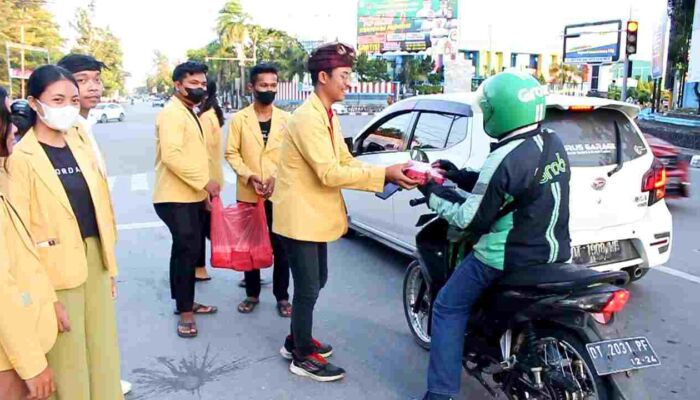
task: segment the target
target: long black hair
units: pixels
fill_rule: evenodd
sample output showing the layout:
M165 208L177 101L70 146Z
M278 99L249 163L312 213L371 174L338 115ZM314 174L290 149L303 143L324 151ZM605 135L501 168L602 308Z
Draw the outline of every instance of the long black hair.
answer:
M62 80L67 80L78 88L78 84L70 72L64 68L53 65L43 65L35 70L30 76L27 83L28 89L28 95L38 99L51 84ZM32 109L31 116L31 120L32 126L36 123L37 115Z
M223 127L224 123L225 123L224 114L218 102L217 95L217 85L214 79L207 81L207 97L201 108L200 115L204 114L206 112L211 109L214 109L220 126Z
M7 146L7 138L8 138L11 126L11 114L10 110L6 107L6 102L8 98L8 93L4 87L0 87L0 156L7 155L9 152Z

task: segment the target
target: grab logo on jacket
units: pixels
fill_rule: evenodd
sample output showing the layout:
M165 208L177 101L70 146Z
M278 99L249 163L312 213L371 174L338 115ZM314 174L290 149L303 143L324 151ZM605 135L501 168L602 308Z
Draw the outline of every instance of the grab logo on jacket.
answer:
M540 180L540 184L544 184L552 180L561 174L566 172L567 165L565 160L561 158L560 154L557 151L556 156L557 160L550 163L546 165L542 175L542 179Z

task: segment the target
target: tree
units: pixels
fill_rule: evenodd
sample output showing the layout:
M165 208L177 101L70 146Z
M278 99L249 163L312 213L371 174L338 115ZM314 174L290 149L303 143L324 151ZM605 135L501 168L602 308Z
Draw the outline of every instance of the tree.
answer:
M670 20L670 26L669 47L667 59L666 89L673 88L676 72L683 80L688 67L688 58L694 13L695 0L667 0L667 7Z
M146 85L149 93L154 93L163 94L171 92L173 87L170 62L164 54L157 50L153 54L153 71L147 76Z
M367 53L363 51L357 57L355 61L354 69L357 74L360 81L366 81L368 76L370 67L369 66L370 61Z
M2 23L0 23L0 42L21 43L21 31L20 27L24 26L24 44L44 48L49 51L50 60L54 62L62 56L61 47L64 41L59 34L59 26L54 22L52 14L44 8L45 0L0 0L0 16ZM38 52L26 51L25 56L25 66L28 71L46 63L46 55ZM13 68L20 68L20 52L16 50L11 50L10 61ZM0 85L7 85L10 81L4 70L0 75ZM13 80L13 93L20 93L20 84L19 80ZM0 54L0 65L4 66L7 62L5 53L3 50Z
M123 55L120 40L111 31L109 27L102 28L94 26L92 22L94 19L94 1L86 8L79 8L76 12L76 20L71 25L79 35L71 52L77 53L88 54L105 63L107 67L102 73L102 78L105 88L105 94L109 96L124 91L124 86Z
M428 78L428 74L432 72L434 65L433 59L429 56L422 59L412 58L408 59L404 64L403 70L401 74L401 79L409 88L414 88L417 82L425 82Z

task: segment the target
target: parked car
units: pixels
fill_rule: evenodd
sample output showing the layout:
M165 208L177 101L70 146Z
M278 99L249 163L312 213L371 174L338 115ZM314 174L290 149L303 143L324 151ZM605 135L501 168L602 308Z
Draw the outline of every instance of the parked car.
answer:
M666 168L667 177L666 194L668 198L690 197L690 193L689 158L684 156L674 145L664 140L648 134L644 135L651 148L654 155Z
M90 118L95 120L100 123L105 123L116 120L121 122L125 120L126 116L123 108L120 104L112 103L99 103L95 108L90 111Z
M607 99L550 95L546 117L542 125L555 131L564 142L571 163L570 217L573 263L598 270L626 270L635 281L645 275L649 268L663 264L669 259L672 240L672 218L665 202L665 167L654 156L649 145L634 121L640 109L636 106ZM431 160L448 159L458 166L479 170L487 157L492 141L483 131L483 116L472 93L412 97L398 102L379 113L352 141L351 148L357 159L376 164L388 165L410 161L411 150L419 146ZM427 212L426 206L410 207L409 201L421 195L416 191L401 191L385 201L371 193L347 190L345 196L351 229L373 238L399 251L409 254L415 252L416 219ZM622 160L617 160L617 142L622 143ZM619 138L616 132L615 125L619 126Z
M333 103L331 107L334 112L338 115L344 115L348 114L348 110L346 106L344 104L340 103Z
M165 103L165 100L161 98L157 98L152 101L152 107L164 107Z

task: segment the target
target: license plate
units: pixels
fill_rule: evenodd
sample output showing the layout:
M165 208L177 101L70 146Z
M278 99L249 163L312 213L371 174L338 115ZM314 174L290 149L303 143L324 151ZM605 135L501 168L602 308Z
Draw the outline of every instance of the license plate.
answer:
M582 245L572 247L572 250L573 263L580 265L591 265L603 263L614 260L618 260L622 258L622 247L619 240L605 242L593 243Z
M636 337L634 338L627 338L610 340L587 344L586 347L598 375L602 376L620 372L657 366L661 364L659 358L646 337Z

